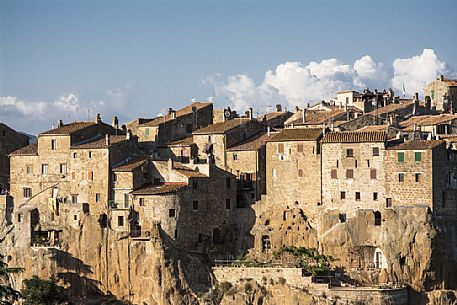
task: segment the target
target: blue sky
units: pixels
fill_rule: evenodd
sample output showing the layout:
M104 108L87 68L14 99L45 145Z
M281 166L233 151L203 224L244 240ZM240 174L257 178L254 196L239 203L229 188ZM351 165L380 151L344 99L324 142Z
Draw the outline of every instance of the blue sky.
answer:
M154 116L168 106L177 108L186 104L193 98L201 100L213 95L218 106L228 103L241 108L252 104L262 110L268 99L290 99L290 84L286 86L287 90L278 89L278 80L267 82L268 89L260 88L269 69L279 77L278 66L285 63L300 62L303 69L312 61L318 63L325 59L335 58L341 63L352 66L356 60L368 55L376 62L384 63L382 69L387 75L396 74L392 66L395 59L405 59L421 55L424 49L431 49L445 68L433 68L437 71L453 71L457 66L455 31L457 27L457 1L181 1L8 1L0 0L0 98L0 120L15 128L34 133L41 131L64 115L64 120L87 119L87 113L101 112L108 122L111 115L118 114L123 121L140 116ZM296 100L311 99L305 93ZM25 111L26 107L36 107L36 111ZM353 72L343 71L343 79ZM386 81L378 85L389 85ZM250 86L246 94L246 83ZM340 79L335 75L331 80Z

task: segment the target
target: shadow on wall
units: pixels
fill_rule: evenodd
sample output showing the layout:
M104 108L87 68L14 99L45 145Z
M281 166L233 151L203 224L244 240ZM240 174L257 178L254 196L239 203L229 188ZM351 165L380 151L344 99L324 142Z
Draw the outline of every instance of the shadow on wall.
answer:
M72 304L88 304L89 300L95 302L92 304L132 304L125 301L119 300L110 294L104 294L99 288L100 282L89 277L93 273L91 267L78 258L67 252L59 249L51 248L51 259L55 261L58 267L66 270L66 272L59 272L56 276L58 280L62 280L67 287L66 291L72 300ZM79 300L80 296L84 298L84 300Z

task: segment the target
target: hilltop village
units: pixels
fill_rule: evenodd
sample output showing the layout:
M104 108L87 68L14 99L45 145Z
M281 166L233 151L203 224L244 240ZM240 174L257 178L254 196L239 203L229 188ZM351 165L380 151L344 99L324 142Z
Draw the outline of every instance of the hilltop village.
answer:
M58 278L75 298L103 295L134 304L214 304L203 298L223 282L234 287L218 300L223 304L293 304L455 304L457 285L457 87L457 81L441 76L425 87L424 98L400 98L391 90L340 91L334 99L303 108L286 109L279 102L272 111L255 117L252 108L241 114L228 108L215 109L212 102L194 102L179 110L170 109L166 115L153 118L138 118L121 126L116 116L107 124L98 114L93 121L67 122L59 120L53 128L38 135L36 143L29 144L29 138L0 123L0 202L1 206L0 251L9 265L26 268L12 281L19 288L22 280L33 275ZM277 260L277 252L289 248L314 249L320 254L332 257L330 279L302 273L302 269ZM244 282L253 284L236 290Z

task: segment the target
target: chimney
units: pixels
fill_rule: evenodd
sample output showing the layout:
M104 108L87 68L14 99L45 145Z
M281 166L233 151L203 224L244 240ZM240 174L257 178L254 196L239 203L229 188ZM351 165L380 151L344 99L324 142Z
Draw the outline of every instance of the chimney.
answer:
M106 146L109 146L110 144L110 136L111 135L107 134L105 136L105 142Z
M117 129L119 128L119 124L117 116L113 116L112 121L112 127L116 128Z
M282 112L282 108L281 104L276 104L276 112Z
M440 75L439 79L440 81L444 81L444 75Z
M253 118L253 108L249 108L249 119L252 120Z
M172 119L176 119L176 112L177 111L173 110L171 112Z
M415 100L419 100L419 96L417 91L415 94Z
M57 123L57 128L63 127L63 122L60 118Z
M174 109L170 108L168 110L168 115L172 115L171 114L173 110Z
M95 123L100 124L101 122L101 118L100 114L96 114Z
M132 131L128 130L126 132L126 140L130 140L131 138L131 132Z
M303 108L302 119L302 121L303 125L306 121L306 115L307 109L305 108Z
M267 126L267 136L269 137L271 133L271 127L269 126Z
M170 159L172 158L168 159L167 164L168 171L171 172L173 169L173 164L174 166L173 162L174 163L172 159Z

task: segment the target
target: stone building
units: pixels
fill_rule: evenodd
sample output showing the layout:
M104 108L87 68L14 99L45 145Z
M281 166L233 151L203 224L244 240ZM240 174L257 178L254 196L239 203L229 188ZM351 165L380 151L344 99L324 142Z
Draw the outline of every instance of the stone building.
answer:
M237 207L243 207L248 206L259 200L262 194L266 194L266 142L271 138L272 134L263 132L257 134L250 138L227 149L226 152L226 164L227 170L236 176L237 180L237 189L238 193L237 198Z
M360 110L354 107L340 107L318 104L311 109L297 109L291 117L284 122L284 125L289 128L326 128L331 127L335 124L340 124L358 117L363 114Z
M383 160L387 138L385 131L361 131L357 132L335 132L326 134L322 141L322 202L324 208L339 210L341 214L341 220L345 221L346 217L353 217L357 209L366 209L364 208L376 209L384 206L385 196L385 176Z
M360 109L363 113L367 113L373 110L378 107L383 107L393 103L396 101L393 90L390 88L379 93L376 89L373 91L366 89L361 93L351 90L347 91L343 91L337 92L337 95L335 103L336 106L352 106Z
M386 196L385 207L410 206L426 206L437 215L455 214L457 208L456 204L457 186L457 164L454 156L446 147L445 141L439 140L414 140L390 146L385 152Z
M0 194L2 194L9 190L10 162L8 155L12 152L25 146L29 145L29 139L27 136L17 132L5 124L0 123Z
M438 115L431 115L413 116L406 120L400 123L400 127L406 132L418 131L429 134L432 136L441 135L457 134L457 115L449 114L442 114Z
M208 126L197 130L193 134L193 141L197 148L196 154L199 162L207 162L212 163L224 170L227 168L226 155L227 148L246 140L259 132L264 131L265 127L256 120L251 117L249 118L237 118Z
M172 159L173 161L177 161L183 163L188 163L192 160L197 158L197 148L193 141L193 137L191 134L190 136L168 143L164 145L158 145L156 149L157 150L156 159L165 160Z
M436 109L438 111L454 113L457 109L457 80L445 79L444 75L440 75L436 80L434 80L426 86L424 90L425 100L426 104L430 104L432 108Z
M157 221L161 228L169 239L174 241L177 245L188 250L211 252L215 255L219 253L234 253L234 213L236 198L236 186L234 176L217 168L213 165L207 164L184 164L170 160L166 161L152 161L151 168L152 183L145 184L136 189L131 183L131 201L134 207L130 216L131 231L134 237L146 236ZM124 165L122 171L128 170L135 178L134 166ZM117 168L116 173L121 169Z
M142 124L137 127L137 135L143 147L149 151L153 151L157 145L164 144L181 139L190 135L191 135L194 130L207 126L212 123L213 115L213 103L195 102L177 111L169 108L168 113L163 116L157 117L147 122Z

